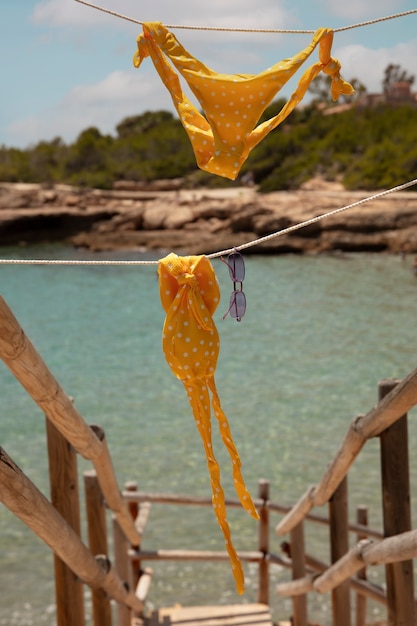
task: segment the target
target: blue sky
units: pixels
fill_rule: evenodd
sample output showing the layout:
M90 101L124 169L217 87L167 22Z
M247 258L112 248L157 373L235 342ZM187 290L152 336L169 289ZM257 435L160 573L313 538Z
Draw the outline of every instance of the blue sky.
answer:
M2 0L0 50L2 58L0 112L0 145L23 147L59 136L66 142L73 142L80 132L90 126L97 126L102 133L114 134L116 125L125 117L157 109L173 110L170 97L157 76L150 60L146 60L139 70L133 67L132 58L141 26L105 14L72 0ZM261 28L315 29L321 26L336 28L417 8L417 4L406 0L381 0L374 2L358 0L227 0L153 0L147 3L135 0L92 0L97 4L142 21L160 21L168 25L186 24L191 25ZM370 92L380 91L385 67L390 63L398 63L411 74L417 75L417 14L335 34L333 53L342 63L342 74L345 79L359 78ZM176 36L191 53L219 72L256 73L303 48L310 41L311 35L219 33L206 31L174 30ZM279 95L288 96L294 85L290 83Z

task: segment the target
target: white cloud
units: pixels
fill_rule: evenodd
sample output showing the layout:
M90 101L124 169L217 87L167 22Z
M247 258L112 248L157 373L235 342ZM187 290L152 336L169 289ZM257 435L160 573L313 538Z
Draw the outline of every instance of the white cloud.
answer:
M378 0L377 4L371 2L367 2L363 0L350 0L346 2L338 0L318 0L322 4L330 14L338 17L356 20L364 20L382 16L386 14L401 12L403 3L396 0Z
M391 63L398 64L410 74L414 75L416 71L415 59L417 56L417 39L409 42L399 44L394 47L390 48L369 49L362 45L351 45L338 49L336 55L342 62L342 71L343 77L347 80L354 78L358 78L365 86L370 93L381 92L385 68Z
M123 71L114 71L102 80L94 84L88 85L77 85L70 91L64 99L62 104L66 108L77 106L96 107L104 103L108 106L114 103L125 102L135 102L141 97L148 95L149 85L141 81L134 81L133 72Z

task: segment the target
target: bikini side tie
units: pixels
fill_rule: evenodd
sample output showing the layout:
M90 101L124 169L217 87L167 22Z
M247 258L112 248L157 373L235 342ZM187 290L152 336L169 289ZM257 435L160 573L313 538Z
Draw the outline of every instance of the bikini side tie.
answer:
M159 261L158 271L161 302L166 314L163 330L162 346L167 361L173 373L185 386L196 424L203 443L210 476L213 508L224 537L238 593L244 593L244 576L242 566L232 542L230 531L226 516L225 498L220 479L220 467L214 455L212 446L210 396L211 391L213 409L219 425L220 434L231 458L236 492L243 507L254 519L260 518L247 489L241 471L241 463L238 452L233 441L229 425L221 406L215 383L214 376L219 354L219 336L212 317L220 300L219 286L211 263L204 255L180 257L172 253Z
M234 180L250 152L260 141L289 115L304 96L313 79L322 71L332 77L331 93L335 101L340 94L351 95L355 93L354 88L340 77L340 63L330 55L334 32L330 29L319 28L308 46L292 58L283 60L257 75L247 74L218 74L192 56L160 22L143 23L143 33L137 39L138 48L133 59L134 66L139 68L144 58L150 56L163 82L168 90L192 145L198 166L203 170ZM276 116L257 126L260 118L277 93L295 73L315 49L319 45L319 61L304 72L294 93ZM183 93L179 79L168 58L185 79L201 106L206 117L202 115Z

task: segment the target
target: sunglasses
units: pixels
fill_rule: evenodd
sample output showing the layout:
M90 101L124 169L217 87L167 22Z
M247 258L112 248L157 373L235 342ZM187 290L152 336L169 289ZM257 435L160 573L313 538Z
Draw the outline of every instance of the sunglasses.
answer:
M227 260L221 257L221 260L228 266L230 278L233 282L233 290L230 299L229 308L222 318L225 319L229 315L237 321L240 322L246 311L246 298L243 289L243 281L245 277L245 266L243 256L237 250L228 256Z

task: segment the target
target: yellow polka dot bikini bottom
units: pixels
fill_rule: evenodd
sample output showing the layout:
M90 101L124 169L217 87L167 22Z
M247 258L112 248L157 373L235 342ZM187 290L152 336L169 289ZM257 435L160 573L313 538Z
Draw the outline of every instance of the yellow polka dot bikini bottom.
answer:
M257 75L243 74L218 74L192 56L160 22L143 23L143 33L137 39L138 48L133 60L135 67L139 67L144 58L150 56L163 82L169 91L182 123L192 144L198 166L203 170L234 180L251 151L266 135L283 121L303 98L312 80L322 71L332 77L331 93L334 101L342 94L353 95L354 88L340 77L340 63L330 55L334 32L330 29L322 28L318 29L307 47L292 58L283 60ZM294 93L278 114L257 126L259 119L276 94L311 54L319 43L319 61L304 72ZM178 77L167 57L183 76L202 107L206 118L196 109L184 94Z
M232 542L230 531L226 516L225 497L220 481L220 467L213 453L211 427L210 392L214 413L219 425L220 434L231 458L234 483L236 492L243 507L253 518L258 519L258 514L242 476L240 458L234 443L227 419L222 409L216 387L214 377L219 351L219 336L212 317L219 303L220 293L217 279L210 261L204 256L179 257L172 253L159 261L158 270L161 302L166 314L163 330L162 346L167 361L173 373L185 386L196 424L204 446L210 476L213 508L224 537L227 551L229 555L238 593L244 593L244 578L242 566Z

